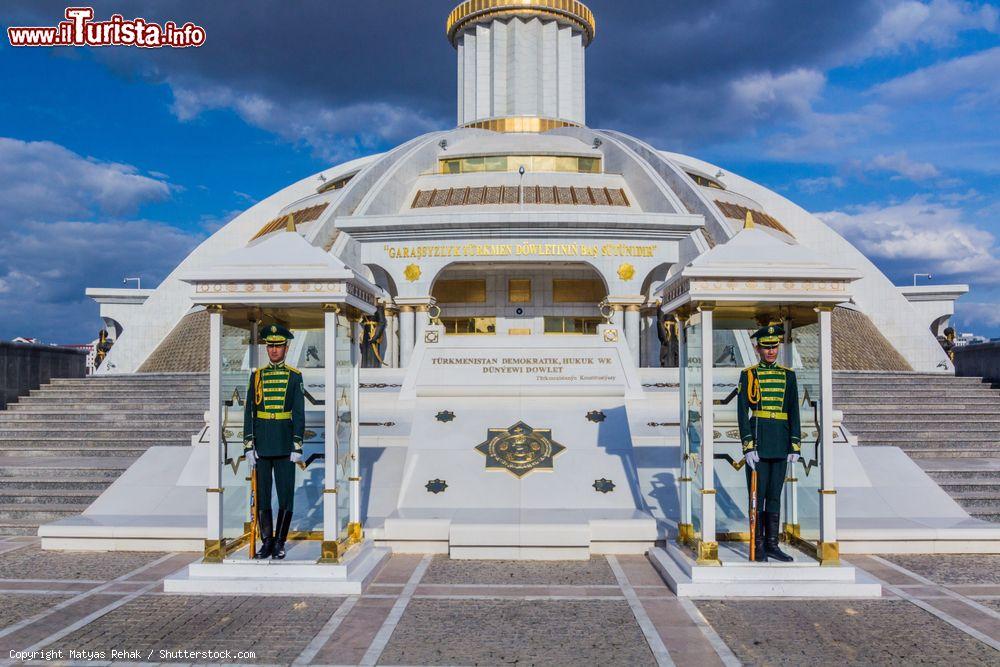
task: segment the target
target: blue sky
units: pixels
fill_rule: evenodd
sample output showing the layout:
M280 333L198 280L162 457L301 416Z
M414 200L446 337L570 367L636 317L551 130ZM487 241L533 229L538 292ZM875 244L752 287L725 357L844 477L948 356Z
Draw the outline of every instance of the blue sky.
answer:
M97 306L82 296L86 286L119 286L124 275L142 275L144 287L156 285L193 247L235 214L291 182L344 160L387 149L424 131L454 126L454 52L442 34L450 0L388 0L360 5L337 0L254 3L132 0L94 3L98 19L116 12L158 21L196 22L208 30L205 47L180 51L133 49L14 49L0 40L0 265L0 340L24 334L57 343L90 340L100 325ZM909 284L914 272L933 273L935 283L966 282L974 289L959 302L955 321L960 329L1000 337L1000 206L998 202L1000 78L1000 14L997 3L901 0L786 2L719 0L685 3L593 1L599 34L587 53L588 125L631 132L663 149L693 154L764 184L819 215L856 244L898 284ZM0 25L54 25L66 6L49 0L12 0L0 8Z

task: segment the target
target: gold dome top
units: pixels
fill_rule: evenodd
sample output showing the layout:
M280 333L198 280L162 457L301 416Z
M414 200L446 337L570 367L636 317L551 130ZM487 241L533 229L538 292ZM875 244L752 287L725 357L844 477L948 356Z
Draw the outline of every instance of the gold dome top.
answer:
M469 0L463 2L450 13L446 26L446 33L453 46L457 46L456 37L468 24L487 17L491 19L515 16L544 16L572 25L580 29L584 37L584 46L589 45L596 35L596 23L592 12L586 5L576 0Z

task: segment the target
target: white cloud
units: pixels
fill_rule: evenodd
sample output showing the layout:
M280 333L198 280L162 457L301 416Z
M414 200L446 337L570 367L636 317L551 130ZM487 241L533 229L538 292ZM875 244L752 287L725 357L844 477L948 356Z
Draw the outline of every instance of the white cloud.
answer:
M731 95L730 102L734 108L742 110L746 115L757 117L803 116L812 113L812 104L818 99L826 84L826 78L823 73L813 69L800 68L788 72L776 75L770 72L761 72L748 75L731 82L729 86Z
M975 302L966 302L960 299L956 304L956 315L964 321L972 322L987 327L1000 327L1000 307L997 303Z
M163 180L144 175L134 166L84 157L60 145L48 141L28 142L0 136L0 201L4 202L4 217L16 219L50 219L61 216L77 216L98 209L106 213L121 214L130 212L147 202L163 200L170 196L172 186Z
M937 47L943 47L952 44L959 33L968 30L979 30L996 31L998 22L998 13L996 8L988 4L977 6L971 3L951 0L935 0L928 3L906 0L889 6L864 38L855 48L855 56L864 56L890 54L922 45Z
M875 87L872 92L883 99L898 102L944 99L957 95L957 103L967 107L994 105L1000 100L1000 46L938 63L890 80Z
M926 162L912 161L904 151L891 154L881 154L874 157L868 164L868 170L886 171L891 172L900 177L915 181L920 181L938 177L940 173L934 165Z
M842 188L845 184L845 179L840 176L827 176L823 177L809 178L795 180L795 184L801 191L812 194L832 189L837 189Z
M963 221L963 213L961 209L930 201L924 196L916 196L907 201L886 206L870 205L844 211L830 211L816 215L839 231L874 261L883 260L914 267L944 276L966 276L982 283L1000 283L1000 250L993 234Z
M260 94L247 94L222 86L203 84L189 84L171 81L174 98L172 109L178 120L189 121L208 109L231 108L247 123L275 134L290 142L308 144L317 155L332 161L347 160L372 149L385 142L400 142L439 128L438 122L408 107L382 102L357 102L334 108L321 102L304 99L289 101L278 101Z

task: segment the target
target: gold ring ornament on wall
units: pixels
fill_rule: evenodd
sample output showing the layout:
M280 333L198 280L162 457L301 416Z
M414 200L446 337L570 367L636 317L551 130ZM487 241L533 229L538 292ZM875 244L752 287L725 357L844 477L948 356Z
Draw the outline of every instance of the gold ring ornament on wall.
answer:
M404 272L404 276L408 282L415 282L419 280L422 273L420 268L418 264L413 263L405 267Z
M433 304L428 308L429 317L432 323L436 324L440 324L440 316L442 311L439 305Z
M635 268L632 264L625 262L620 265L617 271L617 273L620 279L626 282L631 281L634 277L636 272Z
M600 314L605 320L606 324L611 324L613 319L614 308L606 300L599 303L599 310Z
M504 19L518 16L526 18L538 17L570 25L582 32L584 46L589 46L596 34L596 21L592 12L587 6L577 0L467 0L456 7L450 14L446 23L446 34L452 45L457 47L459 33L471 24L481 20Z
M505 470L519 478L535 470L553 470L553 459L567 448L551 439L551 429L535 429L520 420L510 427L489 429L486 441L476 446L476 450L485 455L487 470Z

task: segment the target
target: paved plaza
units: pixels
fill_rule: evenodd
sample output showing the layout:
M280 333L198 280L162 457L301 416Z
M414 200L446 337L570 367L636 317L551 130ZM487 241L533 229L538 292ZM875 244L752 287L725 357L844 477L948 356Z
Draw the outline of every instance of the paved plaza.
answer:
M0 539L0 659L28 664L187 663L354 665L782 665L821 664L903 665L930 664L969 665L1000 664L1000 556L853 556L849 561L881 581L886 591L880 600L682 600L673 595L644 556L595 557L587 562L454 561L440 556L393 555L363 595L349 597L181 595L163 593L162 578L197 559L196 554L132 553L63 553L42 551L33 536Z

